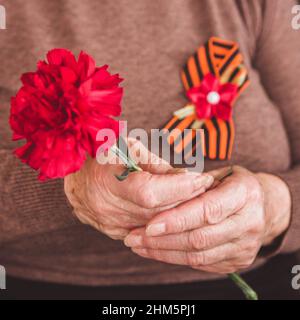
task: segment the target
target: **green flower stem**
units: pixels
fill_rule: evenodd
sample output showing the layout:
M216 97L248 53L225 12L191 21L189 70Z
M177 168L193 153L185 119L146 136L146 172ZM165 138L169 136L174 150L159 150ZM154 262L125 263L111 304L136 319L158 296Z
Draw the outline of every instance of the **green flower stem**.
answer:
M247 300L258 300L258 297L256 292L243 280L241 276L236 273L230 273L232 274L228 274L228 277L241 289L245 296Z

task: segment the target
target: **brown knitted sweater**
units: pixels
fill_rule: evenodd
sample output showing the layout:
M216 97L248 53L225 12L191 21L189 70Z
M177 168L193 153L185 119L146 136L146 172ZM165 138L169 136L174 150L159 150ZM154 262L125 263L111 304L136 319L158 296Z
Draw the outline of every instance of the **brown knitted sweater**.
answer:
M293 216L291 225L279 249L278 254L294 252L300 249L300 95L298 80L300 76L300 31L293 30L291 25L293 1L267 0L160 0L118 1L100 0L81 1L77 0L2 0L7 16L7 30L0 30L1 47L0 54L0 217L0 264L5 266L9 274L21 277L68 283L96 285L182 282L216 277L181 266L169 265L144 259L135 255L119 241L113 241L90 227L82 224L73 216L63 191L63 181L57 180L44 183L38 182L34 171L22 164L10 152L15 146L11 141L11 133L8 126L9 100L20 86L19 77L21 73L35 69L36 60L43 59L47 51L55 47L63 47L79 53L81 49L94 56L98 65L109 63L112 72L119 72L125 80L124 118L128 119L130 128L139 127L149 129L159 127L170 118L172 112L186 103L179 72L186 59L212 35L238 42L250 74L251 84L238 100L235 107L236 138L231 163L238 164L252 170L279 174L289 185L293 200ZM205 161L205 170L227 165L229 161ZM256 265L263 263L266 257L257 258Z

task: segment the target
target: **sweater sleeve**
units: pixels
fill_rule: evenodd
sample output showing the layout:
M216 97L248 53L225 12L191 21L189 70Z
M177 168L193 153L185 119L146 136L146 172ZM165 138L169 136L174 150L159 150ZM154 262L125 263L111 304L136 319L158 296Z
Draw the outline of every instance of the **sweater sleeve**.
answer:
M300 30L294 30L292 26L292 18L293 20L292 7L298 3L292 0L281 1L279 0L265 0L262 9L262 15L263 19L262 28L257 44L256 52L253 63L254 67L258 70L261 81L268 95L280 112L285 126L290 145L291 166L289 170L278 174L288 185L291 193L292 201L292 217L290 227L282 239L278 252L285 253L292 252L300 249L300 92L299 88L300 68ZM274 147L276 147L276 141L274 141Z

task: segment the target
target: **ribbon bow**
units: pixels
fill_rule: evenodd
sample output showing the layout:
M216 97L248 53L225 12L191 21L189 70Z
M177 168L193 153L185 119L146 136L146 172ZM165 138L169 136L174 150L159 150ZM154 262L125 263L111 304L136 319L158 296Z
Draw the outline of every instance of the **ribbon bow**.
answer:
M174 129L178 129L183 132L184 129L203 129L203 139L201 139L201 146L203 154L206 158L225 160L231 157L235 132L232 116L232 108L237 98L240 94L249 84L249 80L247 71L243 63L243 58L239 50L237 43L220 39L212 36L205 45L200 47L195 54L190 57L181 72L181 77L187 96L190 101L185 107L174 112L173 118L165 124L163 128L169 130L170 134ZM168 140L171 146L176 146L175 151L178 153L182 153L186 146L194 143L196 133L187 135L179 145L176 141L176 137ZM194 150L200 146L196 145L192 149ZM177 136L177 140L181 140L181 136Z

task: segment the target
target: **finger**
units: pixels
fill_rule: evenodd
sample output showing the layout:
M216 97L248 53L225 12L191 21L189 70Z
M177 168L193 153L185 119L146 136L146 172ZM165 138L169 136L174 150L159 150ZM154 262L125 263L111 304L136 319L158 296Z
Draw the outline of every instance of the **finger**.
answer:
M199 197L194 199L175 208L166 211L158 215L149 222L147 226L146 232L148 236L157 236L178 233L195 229L207 225L219 223L238 211L244 206L247 198L247 188L237 180L232 177L229 177L216 188L208 191Z
M235 256L235 253L237 249L237 245L234 243L228 243L212 249L201 251L196 251L192 252L188 251L162 250L158 250L143 248L132 248L133 252L143 257L167 263L180 265L197 266L205 266L218 263L219 262L230 259Z
M213 182L211 176L187 171L186 169L176 169L171 167L167 162L148 151L140 141L129 139L127 143L130 149L135 149L139 151L142 162L148 157L153 158L147 168L157 173L153 174L146 171L136 173L131 173L126 180L126 187L113 176L120 174L124 171L124 166L119 164L111 165L106 165L103 171L105 180L109 190L114 195L145 209L151 209L173 207L184 201L188 200L204 192ZM110 153L111 160L117 162L114 154ZM137 155L134 151L133 154Z
M225 274L236 272L240 270L246 269L250 267L254 262L256 258L258 252L254 253L251 249L245 252L245 248L249 247L249 243L244 243L248 241L245 241L241 242L236 242L237 248L236 252L231 259L226 259L223 261L217 263L205 266L200 265L193 268L204 271L216 273ZM244 248L241 252L240 249L244 247Z
M100 224L92 214L87 210L73 210L74 215L78 218L81 223L85 224L90 225L99 231L103 232L102 231L102 228Z
M199 270L210 273L223 274L228 274L236 272L242 269L232 261L223 261L216 264L211 265L207 266L200 266L192 267L194 268L192 269Z
M141 141L134 139L128 138L129 153L132 159L145 171L149 172L153 174L180 173L185 173L189 170L185 168L175 168L171 166L168 162L154 153L147 149Z
M216 181L217 180L222 180L227 176L231 176L229 175L233 174L233 167L231 166L226 167L217 169L216 169L209 171L209 174L213 175Z
M132 217L136 221L135 225L131 225L130 229L145 226L149 220L156 216L160 212L168 210L177 206L186 200L177 201L167 205L163 205L159 207L155 207L150 209L141 207L134 203L133 202L122 199L122 201L114 201L111 205L114 209L114 213L119 212L122 214L127 213L128 216ZM188 200L198 196L202 192L205 190L200 189L195 192L191 194ZM120 221L120 219L117 220Z
M132 202L143 208L151 209L171 204L180 201L186 201L196 194L202 193L212 185L213 181L212 175L200 174L192 172L169 174L151 174L148 172L134 172L126 179L126 183L119 181L112 176L108 176L106 185L108 185L113 194L124 199Z
M209 171L209 175L210 173L214 178L214 183L211 187L211 189L216 187L217 186L226 178L232 175L233 173L233 167L231 166L229 166L224 168L218 169L217 169Z
M104 226L102 232L104 233L112 239L115 240L124 240L124 239L128 234L129 230L124 228L118 227L112 227Z
M172 172L174 169L168 162L148 150L141 141L134 139L129 139L127 140L130 157L145 171L155 174L162 174ZM175 168L175 172L177 172L176 170Z
M128 152L133 161L140 166L142 170L155 174L174 173L180 173L187 172L187 169L183 168L174 168L166 161L155 154L149 151L143 144L143 143L135 139L130 139L130 137L127 141ZM97 155L97 160L99 164L105 165L110 163L110 167L106 166L108 170L113 170L114 174L121 174L124 170L125 166L122 160L113 152L102 152ZM126 149L122 151L126 153Z
M125 147L129 149L122 149L124 153L128 153L130 157L142 170L150 172L156 174L161 174L171 172L175 169L168 163L168 162L154 154L149 151L143 144L143 143L135 139L128 138ZM114 152L102 152L97 155L97 159L98 163L103 165L110 164L110 166L106 168L111 171L112 170L114 174L120 174L125 170L125 165L121 158L117 156ZM177 172L177 170L174 171Z
M145 228L141 228L131 231L125 239L125 245L129 247L144 248L152 249L167 250L191 251L200 250L204 250L216 247L226 243L234 241L243 235L246 230L246 223L243 222L244 218L240 215L233 215L232 217L225 220L218 224L205 226L201 228L190 231L177 234L173 234L162 236L152 237L148 237L145 232Z

